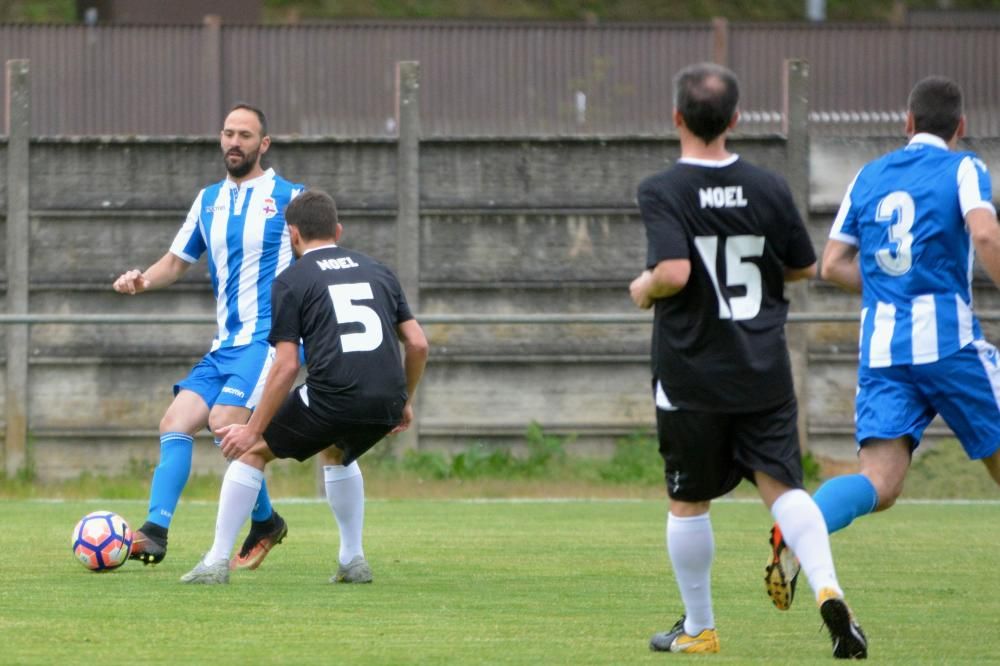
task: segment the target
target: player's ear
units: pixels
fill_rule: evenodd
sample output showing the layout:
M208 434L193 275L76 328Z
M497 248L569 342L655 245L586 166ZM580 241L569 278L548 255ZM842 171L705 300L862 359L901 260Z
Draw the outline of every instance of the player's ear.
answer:
M288 225L289 235L290 244L295 248L301 241L301 235L297 226L293 225Z
M739 120L740 116L739 110L735 109L731 118L727 126L727 130L733 130L737 124Z
M342 223L337 222L335 228L335 232L334 241L338 243L343 231Z
M684 123L682 114L675 107L672 114L673 123L676 128L681 128Z
M262 139L259 151L259 154L263 155L268 149L271 142L270 136L264 136Z
M905 130L906 136L911 137L916 133L915 124L915 120L914 116L912 112L908 111L906 117L905 126Z
M966 116L963 114L960 118L953 140L961 139L966 136Z

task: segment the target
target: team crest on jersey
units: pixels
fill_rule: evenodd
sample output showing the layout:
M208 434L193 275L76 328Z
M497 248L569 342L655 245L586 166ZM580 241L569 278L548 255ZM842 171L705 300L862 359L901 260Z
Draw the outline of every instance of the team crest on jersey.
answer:
M264 199L262 209L265 215L265 219L270 219L274 217L278 211L277 205L275 201L272 197L268 197Z

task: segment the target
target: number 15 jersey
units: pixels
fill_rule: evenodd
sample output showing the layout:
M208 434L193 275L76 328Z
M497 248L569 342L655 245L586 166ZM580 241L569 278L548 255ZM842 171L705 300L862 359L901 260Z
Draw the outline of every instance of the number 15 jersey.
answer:
M964 217L978 207L994 211L989 176L985 165L973 153L951 151L943 140L930 134L916 134L906 146L864 166L849 187L832 226L829 238L858 247L862 284L862 306L860 340L860 363L866 367L932 363L956 352L983 335L973 312L971 286L974 253Z
M687 284L676 295L656 300L652 348L652 367L657 386L657 407L716 412L752 412L780 405L795 397L784 329L788 305L784 295L784 267L803 268L816 262L815 252L785 181L779 176L732 156L721 162L683 158L670 169L645 179L638 189L638 201L648 240L647 267L651 269L663 260L688 259L692 269Z

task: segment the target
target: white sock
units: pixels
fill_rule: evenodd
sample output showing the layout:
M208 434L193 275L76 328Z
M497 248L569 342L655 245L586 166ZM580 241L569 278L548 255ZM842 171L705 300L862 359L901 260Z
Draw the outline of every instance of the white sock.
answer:
M802 568L815 594L824 588L831 588L842 594L836 575L826 524L821 511L806 491L799 489L795 489L782 494L773 504L771 509L772 515L779 526L786 544L798 558Z
M234 547L239 531L249 518L261 487L264 476L264 472L242 462L234 461L229 466L224 476L221 488L214 543L204 560L205 564L210 565L223 560L228 561Z
M345 467L340 465L324 466L324 475L326 496L339 528L340 538L339 563L346 566L355 556L364 556L362 545L362 536L364 520L364 485L361 471L356 461Z
M709 513L690 517L678 517L670 513L667 520L666 531L667 548L686 613L684 629L687 634L695 636L705 629L715 628L711 596L711 567L714 554L714 538Z

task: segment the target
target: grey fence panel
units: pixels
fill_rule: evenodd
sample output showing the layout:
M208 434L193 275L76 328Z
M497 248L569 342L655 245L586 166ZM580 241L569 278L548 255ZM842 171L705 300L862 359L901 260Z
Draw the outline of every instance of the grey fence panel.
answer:
M671 76L682 65L715 57L716 36L723 40L728 62L743 82L744 133L773 133L781 127L782 61L800 57L809 61L812 132L833 135L897 135L907 93L914 80L933 72L955 77L965 88L971 133L975 136L1000 136L1000 29L905 27L847 24L733 24L714 33L712 24L603 25L500 23L343 23L287 26L0 26L0 59L29 58L32 64L32 125L35 135L143 134L148 135L215 135L223 111L236 101L254 102L269 112L272 134L394 137L394 70L397 60L418 60L423 71L421 112L424 137L670 134Z

